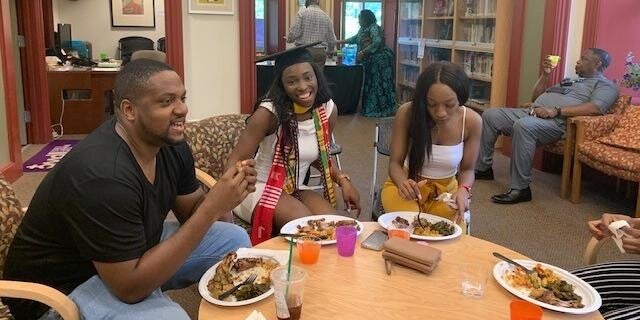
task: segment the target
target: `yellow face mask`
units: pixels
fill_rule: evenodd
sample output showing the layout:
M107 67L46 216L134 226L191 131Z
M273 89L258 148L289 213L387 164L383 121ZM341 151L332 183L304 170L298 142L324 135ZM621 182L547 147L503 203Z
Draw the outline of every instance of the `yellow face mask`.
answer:
M304 114L309 111L312 107L312 106L307 107L299 105L300 104L295 103L293 104L294 108L294 114Z

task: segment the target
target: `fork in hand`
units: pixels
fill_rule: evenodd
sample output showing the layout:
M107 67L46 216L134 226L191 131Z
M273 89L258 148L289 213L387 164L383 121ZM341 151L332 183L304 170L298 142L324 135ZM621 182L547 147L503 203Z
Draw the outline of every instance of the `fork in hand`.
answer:
M253 273L255 274L252 274L246 279L241 283L237 285L225 292L221 294L218 298L218 300L223 300L229 296L230 295L236 292L241 286L246 285L252 283L256 280L257 276L257 274Z

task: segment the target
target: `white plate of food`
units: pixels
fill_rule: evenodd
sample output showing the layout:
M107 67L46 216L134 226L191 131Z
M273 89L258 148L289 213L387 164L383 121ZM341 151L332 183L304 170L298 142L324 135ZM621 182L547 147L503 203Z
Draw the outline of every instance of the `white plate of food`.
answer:
M448 219L441 217L425 213L420 213L420 218L425 228L420 227L417 220L418 212L399 211L386 213L382 215L378 218L378 223L385 229L393 228L406 229L411 233L410 237L417 240L436 241L453 239L459 237L462 233L462 228Z
M354 225L358 230L357 235L359 236L364 229L363 224L356 220L348 217L336 215L313 215L293 220L284 225L280 231L281 234L292 235L297 235L293 239L294 243L300 237L304 237L315 238L320 240L321 245L333 244L336 243L335 230L339 225ZM291 237L284 237L288 240L291 240Z
M521 269L503 261L497 263L493 269L493 275L497 282L510 292L520 298L545 308L556 311L573 314L585 314L598 310L602 303L601 297L595 289L583 280L563 269L547 264L529 260L514 260L523 266L536 272L530 276Z
M288 250L272 250L245 248L242 248L237 251L229 253L223 260L217 263L204 273L200 280L198 287L199 292L204 299L213 304L224 306L240 306L250 304L264 299L270 296L274 291L271 285L270 275L270 271L278 266L286 264L288 260ZM242 286L233 294L223 300L217 299L220 295L248 278L248 277L255 273L258 276L254 282L248 285Z

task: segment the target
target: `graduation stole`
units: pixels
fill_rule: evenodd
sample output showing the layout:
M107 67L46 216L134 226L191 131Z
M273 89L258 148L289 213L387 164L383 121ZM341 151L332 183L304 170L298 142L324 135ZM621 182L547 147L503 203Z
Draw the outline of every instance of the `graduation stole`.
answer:
M293 148L284 144L283 128L280 126L271 169L262 195L254 210L252 218L252 226L250 236L253 246L271 238L275 208L282 192L293 194L297 191L298 167L297 132L293 144ZM333 182L330 175L331 161L329 155L329 124L324 105L314 109L312 113L318 144L320 158L322 182L325 198L335 207L337 202ZM283 154L287 157L286 164Z

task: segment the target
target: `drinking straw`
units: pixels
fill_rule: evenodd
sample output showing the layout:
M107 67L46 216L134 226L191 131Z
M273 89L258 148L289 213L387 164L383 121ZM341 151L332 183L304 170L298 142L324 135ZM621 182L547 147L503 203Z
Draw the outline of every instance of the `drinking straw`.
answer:
M285 293L285 299L288 295L289 283L291 274L292 256L293 244L294 242L292 238L290 242L289 240L290 245L289 248L288 268L287 277L287 285Z

